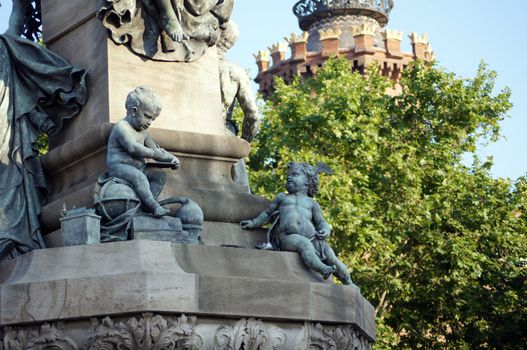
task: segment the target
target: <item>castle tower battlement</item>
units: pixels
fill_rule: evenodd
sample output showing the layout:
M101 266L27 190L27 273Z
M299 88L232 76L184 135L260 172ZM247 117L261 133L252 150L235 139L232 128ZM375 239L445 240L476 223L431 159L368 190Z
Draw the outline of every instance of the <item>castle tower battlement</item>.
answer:
M385 28L388 23L390 13L394 5L394 0L300 0L293 7L293 13L297 16L302 34L293 33L283 41L270 46L271 55L264 51L255 56L259 70L255 81L260 85L259 92L265 97L273 93L273 78L280 75L288 84L294 76L309 77L331 56L345 57L350 63L350 69L361 73L365 72L365 68L373 64L378 65L383 75L395 81L394 90L389 92L395 94L401 89L397 84L403 70L410 62L419 59L432 61L435 57L426 34L411 33L409 37L413 52L402 52L403 32ZM285 41L289 45L290 55L285 51Z

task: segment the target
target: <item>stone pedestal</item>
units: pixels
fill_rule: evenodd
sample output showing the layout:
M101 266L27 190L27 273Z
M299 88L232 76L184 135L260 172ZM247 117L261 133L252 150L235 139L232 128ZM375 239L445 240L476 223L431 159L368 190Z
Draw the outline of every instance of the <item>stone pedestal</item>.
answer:
M59 341L76 344L80 349L98 349L97 342L110 339L117 344L130 344L126 349L182 349L185 347L157 347L163 340L162 334L175 341L184 340L195 345L195 349L355 349L367 349L375 338L374 309L361 295L357 287L334 285L304 267L296 253L260 251L245 249L182 245L163 242L130 241L89 246L67 247L34 251L11 262L0 265L0 330L4 330L4 339L15 339L36 330L32 336L46 342ZM142 347L135 343L145 336L145 330L151 330L151 339ZM44 335L55 333L55 340ZM258 347L255 337L259 339L262 347Z
M89 73L89 102L80 115L66 124L63 132L51 140L51 149L42 159L50 191L49 203L43 209L41 220L46 242L49 248L35 251L0 264L0 350L48 348L61 349L213 349L217 350L312 349L352 349L367 350L375 339L374 309L356 287L335 285L303 265L297 253L262 251L240 248L225 248L220 245L251 247L266 240L265 230L253 232L242 231L238 224L240 220L254 217L268 205L268 201L251 195L246 187L238 185L233 181L233 165L250 151L249 143L224 133L216 49L210 48L203 57L192 63L173 63L148 61L113 43L94 15L99 0L42 0L44 38L49 48ZM159 199L180 195L191 197L203 210L205 221L202 236L207 246L194 246L143 240L67 247L59 226L59 216L63 207L91 207L98 188L96 179L106 171L106 145L113 123L125 116L125 95L138 85L149 85L160 95L164 110L150 131L157 144L180 157L182 167L176 171L166 170L167 182Z

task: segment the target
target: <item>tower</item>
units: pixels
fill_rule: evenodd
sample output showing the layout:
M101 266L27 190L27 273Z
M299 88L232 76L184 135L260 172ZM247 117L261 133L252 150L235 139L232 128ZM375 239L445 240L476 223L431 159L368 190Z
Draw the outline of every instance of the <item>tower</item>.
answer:
M255 80L259 85L259 92L265 97L273 93L273 80L275 76L282 77L287 84L294 76L309 77L315 74L318 68L331 56L345 57L350 63L350 70L364 73L366 67L376 63L383 75L395 81L393 89L389 93L396 94L400 89L398 83L402 71L412 60L434 60L434 54L431 49L427 35L413 32L409 35L413 52L401 52L403 32L386 28L390 13L394 5L394 0L300 0L293 7L293 13L297 16L302 34L293 33L282 42L275 43L266 50L258 52L255 56L259 71ZM288 45L292 55L287 57Z

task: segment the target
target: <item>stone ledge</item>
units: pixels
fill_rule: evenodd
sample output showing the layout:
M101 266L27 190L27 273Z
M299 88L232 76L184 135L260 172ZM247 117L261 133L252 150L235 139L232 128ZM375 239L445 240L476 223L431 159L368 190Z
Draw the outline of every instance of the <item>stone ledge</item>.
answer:
M215 190L190 188L175 186L171 186L166 189L160 199L164 199L172 196L179 195L190 197L202 208L205 218L205 220L238 224L242 220L255 217L261 213L269 204L268 200L264 198L255 196L248 193L219 191ZM41 225L45 233L50 233L60 228L59 216L64 204L69 208L76 207L92 207L94 202L94 196L98 189L98 185L94 183L72 192L48 204L42 208ZM233 241L232 244L239 244Z
M319 322L352 325L371 339L375 339L374 314L373 306L361 296L359 288L339 285L323 280L319 275L305 267L296 253L202 246L193 246L147 241L130 241L90 246L83 246L37 250L20 257L13 263L0 264L0 326L39 322L147 312L184 313L225 317L253 317L282 320L289 322Z
M173 152L183 153L194 155L229 158L235 160L248 156L250 152L250 147L249 143L242 139L232 136L227 135L223 136L203 134L190 132L160 129L152 128L151 133L154 139L158 142L161 147ZM46 173L50 176L67 168L81 161L95 153L98 153L106 149L108 140L113 124L111 123L103 123L89 130L85 133L74 140L69 141L51 150L42 157L42 163Z

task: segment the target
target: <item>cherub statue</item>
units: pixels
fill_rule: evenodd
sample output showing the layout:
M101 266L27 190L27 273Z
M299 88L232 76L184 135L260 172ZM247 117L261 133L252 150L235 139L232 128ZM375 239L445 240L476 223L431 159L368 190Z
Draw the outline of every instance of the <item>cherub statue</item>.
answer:
M323 217L321 208L313 198L318 191L318 169L306 163L291 162L288 166L286 189L288 193L279 193L267 209L254 219L250 220L245 220L240 223L243 229L251 229L261 227L272 222L272 226L269 231L269 242L273 249L277 250L298 252L303 262L308 266L321 274L326 279L333 274L345 285L352 285L353 283L347 268L336 256L331 247L327 244L326 240L330 234L331 228Z
M146 157L159 162L172 163L175 170L179 165L178 158L156 145L147 131L151 124L159 115L161 111L161 105L158 97L151 89L144 87L138 87L128 94L126 101L126 108L127 114L125 118L114 125L108 141L107 160L108 175L125 181L130 185L145 207L157 217L167 215L169 210L162 207L156 200L151 185L158 183L164 183L164 178L160 181L155 181L156 177L165 175L161 172L155 171L146 166Z

